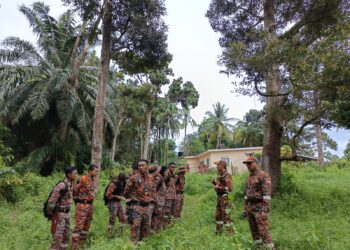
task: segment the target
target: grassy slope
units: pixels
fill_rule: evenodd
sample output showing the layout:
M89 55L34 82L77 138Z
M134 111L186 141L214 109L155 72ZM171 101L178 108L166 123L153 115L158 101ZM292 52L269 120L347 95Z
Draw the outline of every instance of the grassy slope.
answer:
M312 169L301 169L297 171L293 171L297 185L298 191L273 199L271 217L271 233L279 249L349 249L350 245L349 209L350 205L350 169L339 170L333 168L322 172ZM244 182L244 176L234 176L235 196L235 203L234 220L237 232L234 237L222 236L215 236L215 195L211 188L210 179L214 176L188 175L184 215L174 226L160 233L149 238L140 245L139 249L249 249L253 247L247 221L241 220L239 216L242 210L241 190ZM23 193L24 189L28 194L24 200L15 205L0 203L0 249L47 249L50 241L49 224L43 217L41 212L43 200L58 178L43 178L29 175L26 188L17 192ZM89 245L90 249L130 249L134 248L128 240L128 232L122 237L117 237L113 240L107 239L106 232L108 211L100 199L96 202L94 220L91 230ZM106 177L100 185L106 185ZM101 188L99 197L104 189Z

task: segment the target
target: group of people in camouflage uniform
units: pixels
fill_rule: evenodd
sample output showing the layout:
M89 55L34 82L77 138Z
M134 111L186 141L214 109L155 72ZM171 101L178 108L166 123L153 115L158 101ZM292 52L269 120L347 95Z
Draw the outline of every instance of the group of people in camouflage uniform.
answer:
M70 213L72 198L73 198L76 205L75 212L75 226L73 231L71 249L77 249L83 247L87 238L88 231L89 231L93 216L93 202L95 198L95 186L94 179L98 173L98 166L91 164L88 169L88 174L82 177L76 182L78 175L76 168L72 167L67 167L65 170L66 179L56 185L48 200L48 211L51 216L51 228L52 238L51 249L66 249L69 247L70 227Z
M130 235L131 240L135 243L140 241L150 234L166 227L172 223L174 219L181 217L184 197L185 174L189 167L181 167L175 172L176 167L174 163L170 163L168 167L153 166L149 166L147 160L139 160L137 164L133 167L133 172L128 176L121 172L106 188L104 196L105 203L109 211L109 217L108 232L111 237L114 231L114 227L117 217L121 225L121 233L128 222L131 226ZM95 184L94 179L98 173L98 168L92 164L89 167L87 176L83 176L77 181L77 170L73 167L67 167L65 170L66 179L56 185L48 200L47 210L51 215L52 227L51 225L52 240L51 249L65 249L69 248L70 216L71 203L73 198L76 205L75 214L75 226L73 232L71 244L71 249L83 248L88 234L93 216L93 202L95 198ZM125 211L121 201L126 201L126 211Z
M170 163L168 167L149 166L148 161L143 159L138 161L133 168L133 172L128 176L121 172L106 188L104 199L109 211L108 233L112 236L117 216L121 225L121 232L127 223L131 225L130 238L135 243L139 242L150 234L166 227L172 223L173 219L181 216L184 198L185 176L188 167L181 167L176 171L175 163ZM73 231L71 249L78 249L84 246L93 216L93 202L95 198L95 186L94 179L98 173L98 168L93 164L89 166L87 175L83 176L76 182L78 174L74 167L67 167L65 171L66 179L56 185L48 200L47 208L51 216L52 224L51 228L52 236L51 249L67 249L69 245L70 219L70 212L72 197L76 205L75 214L75 226ZM256 158L250 156L243 162L249 170L249 176L246 182L243 217L248 219L251 232L258 249L274 249L274 244L270 235L268 217L270 205L271 181L267 173L260 169ZM233 222L230 217L230 209L232 202L229 195L232 191L232 177L227 170L227 163L222 160L215 163L217 167L218 177L211 182L217 194L216 219L216 232L219 236L225 227L230 235L234 232ZM126 211L125 211L121 201L126 201Z
M244 202L244 210L241 217L248 219L250 230L257 249L275 249L269 230L269 224L268 217L270 205L271 193L271 181L269 175L260 168L255 157L249 156L243 163L247 166L249 173L248 178L246 182ZM217 179L211 181L217 194L216 219L216 233L221 234L224 226L226 227L229 234L233 234L233 224L230 217L230 212L232 204L229 195L232 191L232 176L228 173L226 161L220 160L222 161L215 162L218 174Z
M168 167L152 166L148 166L148 160L140 160L137 165L137 170L129 177L124 190L124 196L127 202L127 213L128 220L131 225L130 239L135 243L143 239L150 234L164 228L172 223L174 218L180 218L183 204L183 196L185 180L185 174L188 168L186 167L181 167L175 172L176 167L174 163L170 163Z

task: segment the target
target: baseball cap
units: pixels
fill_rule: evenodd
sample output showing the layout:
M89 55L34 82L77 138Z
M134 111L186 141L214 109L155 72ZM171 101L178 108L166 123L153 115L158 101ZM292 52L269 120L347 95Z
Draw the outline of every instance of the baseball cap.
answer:
M244 161L243 160L243 164L255 162L257 162L257 159L254 157L251 156L249 157Z

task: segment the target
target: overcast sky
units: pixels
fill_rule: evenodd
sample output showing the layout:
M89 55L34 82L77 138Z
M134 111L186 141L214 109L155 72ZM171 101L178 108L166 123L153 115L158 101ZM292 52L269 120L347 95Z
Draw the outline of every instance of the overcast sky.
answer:
M211 0L167 0L167 14L166 21L169 27L169 50L173 55L173 60L171 64L176 77L183 77L184 80L193 82L200 94L199 105L192 113L193 118L198 122L202 120L206 111L212 109L212 105L216 102L220 101L230 108L229 117L232 117L241 119L249 109L261 109L262 105L256 97L251 97L239 96L231 92L233 79L219 73L220 68L217 64L218 57L221 53L221 49L218 43L219 36L213 32L205 15ZM16 36L30 41L35 42L35 38L30 29L28 23L22 14L18 10L18 6L22 4L30 5L34 0L0 0L0 21L1 25L0 34L0 41L9 36ZM331 137L337 141L339 146L337 154L341 155L350 136L349 132L344 130L334 131L330 133ZM51 13L54 17L58 17L65 9L60 0L45 0L44 2L51 7Z

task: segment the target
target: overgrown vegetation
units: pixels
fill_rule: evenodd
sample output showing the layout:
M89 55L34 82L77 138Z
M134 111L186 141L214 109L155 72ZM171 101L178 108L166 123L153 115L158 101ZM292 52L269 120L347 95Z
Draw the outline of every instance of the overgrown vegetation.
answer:
M350 164L342 165L335 163L323 168L306 163L284 165L283 173L289 173L282 177L280 193L274 197L270 216L271 220L271 232L278 249L348 249L350 229L348 225L350 218L348 211L350 204L350 190L347 185L350 177ZM204 249L253 249L253 244L248 227L248 222L240 218L243 205L243 192L246 175L234 176L234 208L232 212L236 230L234 237L224 236L220 237L215 235L215 210L216 196L212 189L210 181L216 174L212 173L207 175L189 174L187 178L185 205L183 218L177 221L173 226L162 232L150 237L140 245L138 249ZM26 174L22 177L23 182L15 186L12 193L16 198L16 203L7 202L2 198L0 206L0 249L47 249L50 241L49 224L41 214L42 204L52 187L63 176L57 173L52 176L44 178L33 174ZM131 249L135 248L128 239L128 229L121 238L117 234L115 239L108 239L106 231L108 219L107 209L104 204L100 193L95 205L94 219L89 236L88 249ZM114 168L110 171L105 170L101 177L101 187L107 184L110 175L116 172Z

